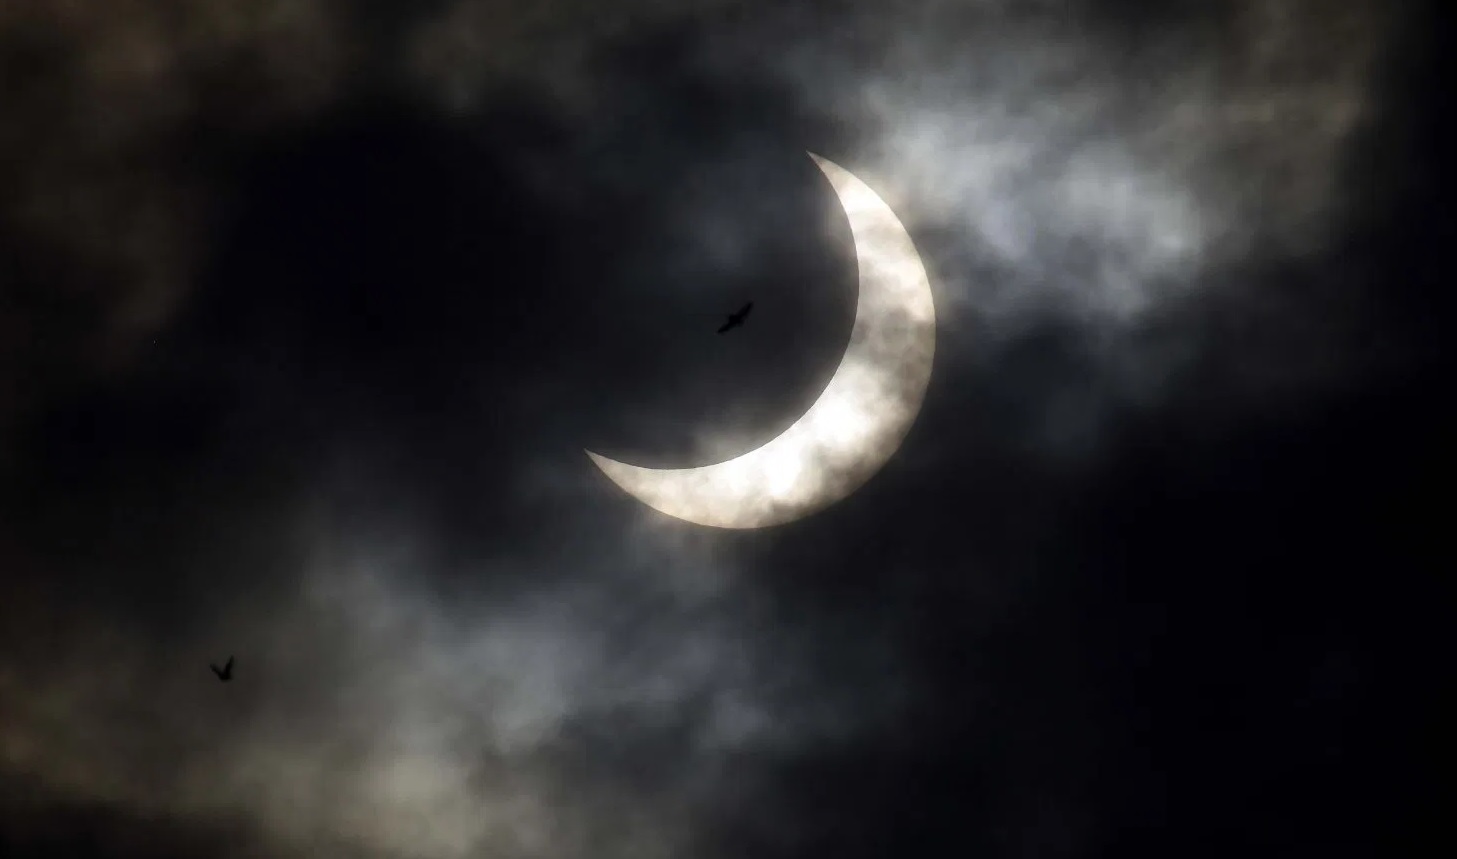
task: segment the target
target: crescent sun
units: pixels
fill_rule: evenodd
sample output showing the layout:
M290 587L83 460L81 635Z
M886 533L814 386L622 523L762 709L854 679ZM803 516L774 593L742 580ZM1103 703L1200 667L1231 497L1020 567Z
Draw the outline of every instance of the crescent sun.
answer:
M809 153L833 187L848 218L856 249L859 281L856 315L848 347L821 396L793 425L761 447L718 464L678 469L652 469L619 462L588 450L587 455L608 478L639 501L667 515L701 525L730 529L751 529L781 524L807 516L847 497L880 470L899 448L921 408L931 376L936 330L933 294L922 260L904 226L883 199L850 172L822 157Z

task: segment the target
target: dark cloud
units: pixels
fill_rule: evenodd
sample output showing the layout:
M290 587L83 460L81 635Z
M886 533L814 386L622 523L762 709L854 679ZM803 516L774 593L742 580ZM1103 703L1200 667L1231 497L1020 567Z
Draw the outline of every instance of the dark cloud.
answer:
M8 6L0 15L0 74L13 122L0 132L0 373L0 827L7 852L83 856L878 855L919 851L1048 856L1390 852L1421 810L1420 745L1435 698L1435 582L1449 563L1426 499L1441 497L1435 454L1453 426L1443 390L1449 123L1431 88L1446 60L1417 9L1285 3L816 3L770 10L743 3L503 3L218 5ZM884 192L927 255L942 323L927 405L892 465L840 505L780 528L726 533L664 520L623 497L582 455L584 446L643 465L682 466L767 441L815 399L850 335L855 267L848 228L806 150L825 153ZM712 334L723 314L752 297L756 315L731 337ZM205 667L232 652L238 679L218 685Z

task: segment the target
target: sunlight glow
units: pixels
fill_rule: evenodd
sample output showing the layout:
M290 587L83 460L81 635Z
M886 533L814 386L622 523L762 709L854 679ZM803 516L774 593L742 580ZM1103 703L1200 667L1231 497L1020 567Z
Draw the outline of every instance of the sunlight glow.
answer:
M918 413L929 382L935 346L935 309L932 291L922 261L903 225L881 197L840 166L811 154L834 187L848 217L856 247L859 272L857 311L849 347L822 395L798 421L767 444L726 462L686 469L649 469L620 462L586 451L594 463L620 487L654 509L685 521L723 528L757 528L792 521L841 500L862 485L893 456Z

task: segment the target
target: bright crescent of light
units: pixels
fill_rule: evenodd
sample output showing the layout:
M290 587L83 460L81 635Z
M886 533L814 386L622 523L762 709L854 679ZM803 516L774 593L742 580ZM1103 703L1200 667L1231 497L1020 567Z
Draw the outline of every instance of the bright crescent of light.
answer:
M623 490L659 512L700 525L734 529L762 528L801 518L847 497L873 476L898 449L920 410L930 378L935 344L935 307L928 277L910 236L887 203L846 169L810 152L834 188L848 217L856 248L859 274L857 311L848 349L821 396L796 423L762 446L730 460L711 465L680 469L651 469L616 461L587 450L593 462Z

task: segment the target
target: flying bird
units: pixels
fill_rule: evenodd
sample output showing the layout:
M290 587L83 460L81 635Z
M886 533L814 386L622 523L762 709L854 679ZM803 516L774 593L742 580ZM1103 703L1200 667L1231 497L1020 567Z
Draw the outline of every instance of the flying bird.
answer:
M231 655L221 669L215 665L210 665L210 668L220 681L227 682L232 679L232 672L234 663L234 659Z
M717 334L722 334L732 329L743 325L753 306L753 302L751 301L744 305L741 309L734 313L729 315L727 319L717 330Z

